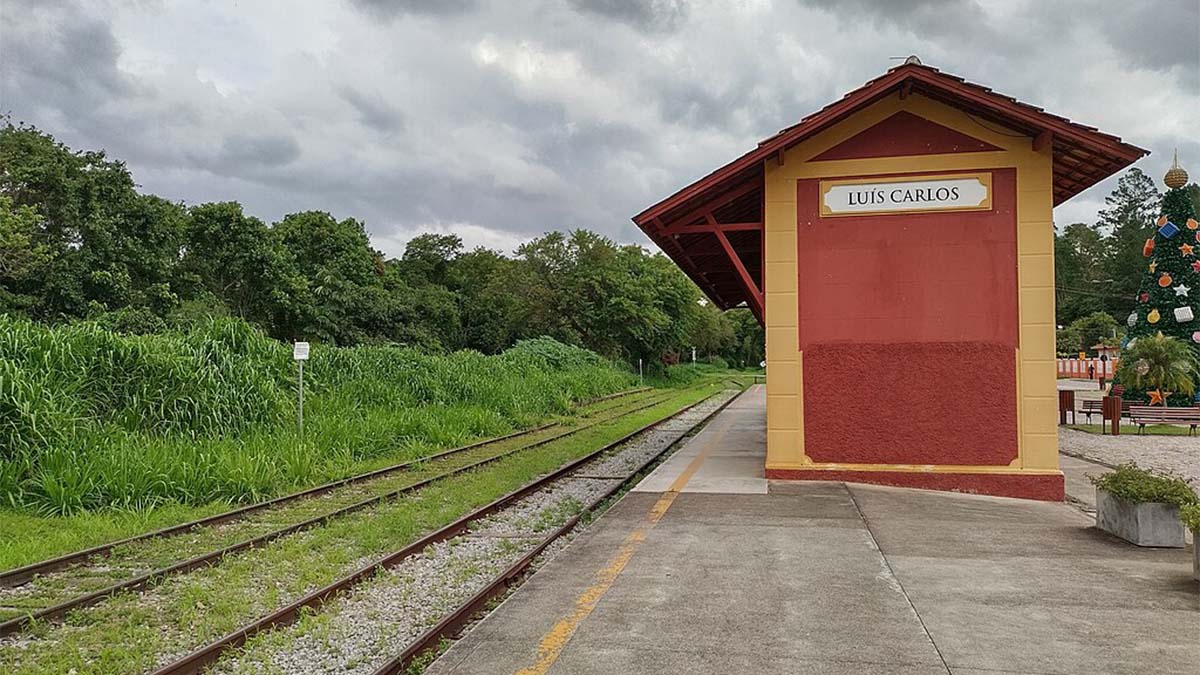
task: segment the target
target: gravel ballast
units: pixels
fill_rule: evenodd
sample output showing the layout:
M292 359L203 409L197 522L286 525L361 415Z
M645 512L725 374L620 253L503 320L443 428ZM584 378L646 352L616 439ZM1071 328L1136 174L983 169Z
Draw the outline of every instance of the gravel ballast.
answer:
M616 488L642 466L688 434L696 424L736 394L727 391L641 435L547 487L525 497L505 509L473 523L467 533L432 546L325 605L320 613L297 624L258 636L241 651L224 659L210 673L372 673L386 660L399 654L405 646L482 589L566 522ZM567 545L567 536L553 543L538 559L543 562Z

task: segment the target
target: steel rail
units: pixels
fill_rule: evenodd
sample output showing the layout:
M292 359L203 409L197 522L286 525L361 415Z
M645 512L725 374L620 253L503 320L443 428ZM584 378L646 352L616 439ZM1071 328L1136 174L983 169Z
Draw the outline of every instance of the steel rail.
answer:
M355 571L176 660L153 671L152 675L194 675L216 662L225 651L238 647L261 632L293 623L308 609L318 608L333 596L374 576L379 570L393 567L431 545L451 538L466 531L471 523L492 514L570 473L586 463L667 421L688 411L715 396L715 393L699 401L658 419L566 464L422 537L398 550ZM730 403L736 396L696 424L702 424ZM664 454L673 444L662 450Z
M380 495L374 496L279 529L158 569L135 576L86 594L75 597L54 605L21 615L0 623L0 637L20 632L36 622L61 620L70 611L93 605L119 592L140 590L158 579L188 572L211 565L224 557L260 546L276 539L320 525L336 518L386 502L405 494L413 492L439 481L500 460L518 453L538 447L658 405L673 397L675 393L668 393L647 403L612 416L584 424L555 435L535 441L418 481Z
M562 422L553 422L441 451L426 456L337 480L293 493L236 508L231 510L87 548L16 568L0 572L0 587L18 586L28 582L35 576L59 570L93 557L107 555L115 548L131 543L182 534L197 528L216 525L239 519L252 513L293 501L318 496L348 485L359 483L407 469L422 463L469 451L477 448L536 433L562 424ZM645 392L651 387L642 387L611 394L580 403L577 409L613 399Z
M403 672L420 656L438 647L442 640L453 636L473 621L475 616L485 609L489 602L519 585L521 580L536 558L554 542L574 529L585 516L593 512L602 504L623 489L675 447L694 429L702 426L739 397L740 393L732 397L706 416L678 438L632 471L619 483L592 500L575 515L540 541L537 545L465 602L412 642L399 654L374 671L374 675L396 675Z

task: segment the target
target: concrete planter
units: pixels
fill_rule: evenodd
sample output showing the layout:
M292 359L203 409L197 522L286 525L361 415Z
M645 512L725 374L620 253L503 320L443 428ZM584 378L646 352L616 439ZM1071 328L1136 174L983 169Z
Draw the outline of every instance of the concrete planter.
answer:
M1097 527L1139 546L1181 548L1185 546L1185 529L1179 518L1179 507L1161 503L1132 503L1116 497L1104 490L1097 488Z
M1193 578L1198 581L1200 581L1200 531L1193 531Z

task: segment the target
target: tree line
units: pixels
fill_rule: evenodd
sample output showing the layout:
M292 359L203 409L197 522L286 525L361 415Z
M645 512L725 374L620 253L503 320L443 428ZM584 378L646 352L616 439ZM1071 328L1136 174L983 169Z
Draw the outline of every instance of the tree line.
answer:
M485 248L465 249L459 236L427 233L410 240L401 258L388 258L372 247L362 222L320 211L292 213L271 225L247 213L236 201L187 205L140 192L125 164L99 151L74 151L36 127L6 121L0 129L0 311L50 323L90 320L126 333L151 333L188 325L213 316L241 317L279 340L310 340L339 345L395 343L436 351L470 349L494 354L525 338L547 336L618 359L656 364L689 357L692 346L704 357L721 357L732 364L756 365L763 357L763 332L747 310L722 312L705 302L698 288L666 257L634 245L622 245L590 231L552 232L526 243L511 256Z
M1106 205L1095 223L1071 223L1055 233L1056 320L1059 326L1058 351L1063 355L1094 351L1093 346L1101 342L1118 344L1126 317L1137 303L1136 296L1146 267L1145 242L1154 236L1157 226L1155 222L1161 210L1162 195L1151 178L1137 168L1131 168L1121 176L1115 189L1106 199ZM1192 182L1186 189L1193 204L1200 208L1200 186Z

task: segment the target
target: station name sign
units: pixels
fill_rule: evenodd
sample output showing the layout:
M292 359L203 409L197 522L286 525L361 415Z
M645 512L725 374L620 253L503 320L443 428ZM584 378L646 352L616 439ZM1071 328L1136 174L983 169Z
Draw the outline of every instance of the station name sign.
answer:
M992 188L991 173L977 173L871 179L821 180L821 216L838 216L896 214L938 211L961 211L990 210L992 206Z

